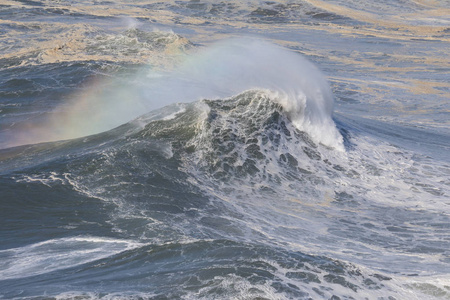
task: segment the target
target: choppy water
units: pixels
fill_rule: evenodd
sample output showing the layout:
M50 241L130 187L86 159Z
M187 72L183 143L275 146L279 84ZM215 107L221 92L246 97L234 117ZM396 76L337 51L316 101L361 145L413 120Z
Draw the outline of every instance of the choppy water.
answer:
M450 1L366 1L164 1L5 1L0 6L0 299L450 299L450 74Z

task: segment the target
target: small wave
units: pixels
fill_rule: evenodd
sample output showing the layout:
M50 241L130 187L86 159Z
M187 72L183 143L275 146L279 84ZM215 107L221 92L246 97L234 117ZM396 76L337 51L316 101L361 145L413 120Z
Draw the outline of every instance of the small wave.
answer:
M18 248L3 250L0 251L0 280L20 278L38 275L72 267L107 257L121 252L139 247L140 244L125 240L121 240L98 237L75 237L50 240Z

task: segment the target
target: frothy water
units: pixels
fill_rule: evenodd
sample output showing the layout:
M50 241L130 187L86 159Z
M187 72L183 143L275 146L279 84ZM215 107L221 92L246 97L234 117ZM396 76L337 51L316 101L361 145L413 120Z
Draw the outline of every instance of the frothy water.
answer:
M303 0L238 2L190 1L77 2L70 5L48 1L4 2L0 8L0 191L0 299L438 299L449 299L449 183L448 78L448 9L439 1L386 1L376 2Z

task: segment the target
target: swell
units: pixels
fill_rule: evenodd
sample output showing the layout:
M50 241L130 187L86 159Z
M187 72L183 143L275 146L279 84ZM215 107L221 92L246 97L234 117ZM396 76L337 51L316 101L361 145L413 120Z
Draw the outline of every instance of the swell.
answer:
M75 294L88 298L100 298L103 294L124 297L128 293L132 295L140 295L146 298L186 298L207 299L211 297L265 297L306 299L312 296L322 297L351 296L366 294L365 290L384 288L397 295L391 288L391 278L377 273L364 272L349 264L322 257L287 251L280 248L269 248L258 245L219 239L206 241L196 240L179 243L170 243L159 245L145 245L87 263L73 266L65 271L55 271L22 279L4 282L12 290L21 288L25 281L34 286L43 280L51 283L59 277L64 276L64 283L69 283ZM79 238L66 241L72 243L83 241L113 248L124 246L113 240L97 240L93 238ZM19 296L23 297L39 295L45 293L42 288L37 287L33 292L26 294L8 293L7 297ZM94 274L96 279L107 283L95 293L89 292L95 284L91 281ZM48 286L45 291L51 295L59 293L57 287ZM114 272L116 285L109 283L110 272ZM327 288L329 284L337 285L335 289ZM129 271L134 271L135 276L129 277Z

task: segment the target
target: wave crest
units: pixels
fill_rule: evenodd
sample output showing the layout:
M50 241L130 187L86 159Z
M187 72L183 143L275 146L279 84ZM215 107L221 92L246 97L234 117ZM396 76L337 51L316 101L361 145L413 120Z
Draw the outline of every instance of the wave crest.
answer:
M337 130L332 119L333 105L333 95L325 78L315 66L297 53L292 52L270 43L255 39L234 39L219 43L214 46L199 52L196 56L192 57L178 72L179 78L189 78L188 82L195 87L196 92L206 98L217 98L230 97L250 89L264 89L274 94L270 97L281 104L294 125L300 130L308 132L314 141L339 150L344 150L342 137ZM189 89L184 91L186 96L190 98Z

